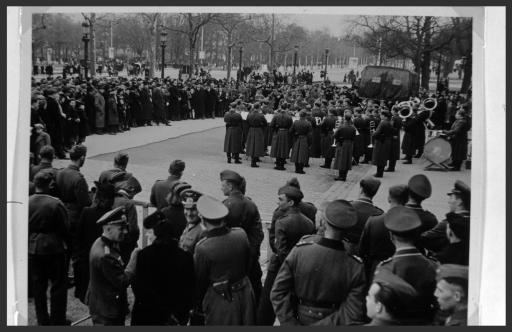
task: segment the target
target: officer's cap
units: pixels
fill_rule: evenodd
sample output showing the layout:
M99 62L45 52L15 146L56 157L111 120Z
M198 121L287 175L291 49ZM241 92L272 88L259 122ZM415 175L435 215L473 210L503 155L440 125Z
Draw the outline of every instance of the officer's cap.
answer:
M412 298L418 296L418 293L414 287L403 279L398 276L390 271L385 269L382 269L374 275L373 283L378 283L382 285L391 288L395 292L398 297L402 299L407 298Z
M220 201L210 196L206 195L202 195L197 202L197 209L199 213L204 219L211 220L218 220L223 218L228 215L229 212L227 207Z
M456 180L454 187L449 193L446 193L449 195L456 194L460 196L465 200L469 200L471 194L471 190L469 186L465 183L459 180Z
M468 278L468 266L455 264L444 264L439 266L437 270L437 279L438 281L442 279L451 278L465 279L466 281Z
M327 223L336 228L343 229L347 229L353 226L357 223L357 214L355 209L349 202L345 200L339 199L340 200L335 200L327 204L323 213L324 218Z
M180 197L182 201L184 208L192 208L196 206L198 200L202 195L203 194L199 192L192 189L186 189L181 192Z
M410 191L414 193L420 197L424 199L428 198L431 196L432 190L431 184L428 178L423 174L418 174L411 177L408 183L408 187Z
M289 199L296 201L300 201L302 200L304 196L302 192L299 188L289 185L285 185L287 186L281 187L278 191L278 195L282 195L282 194L286 195Z
M147 229L151 229L155 228L158 224L167 220L166 216L159 210L156 210L156 211L146 217L143 221L143 227Z
M96 223L97 224L101 226L107 225L111 225L128 226L128 225L125 213L125 208L124 206L120 206L104 214Z
M368 195L372 197L376 194L380 186L381 182L381 181L376 178L372 176L368 176L360 180L360 185L364 190L364 192Z
M241 185L242 181L243 183L243 178L241 175L234 171L230 170L225 170L220 173L220 179L221 181L226 180L234 183L237 185Z
M186 182L180 181L178 181L174 183L171 189L173 194L174 195L179 197L184 190L192 188L191 187L191 185Z
M384 223L386 228L393 233L401 235L417 229L421 226L421 221L418 215L414 210L407 208L403 206L395 206L388 211L384 216Z
M180 173L184 171L185 167L185 162L181 160L174 160L170 165L169 169L169 173L174 174Z

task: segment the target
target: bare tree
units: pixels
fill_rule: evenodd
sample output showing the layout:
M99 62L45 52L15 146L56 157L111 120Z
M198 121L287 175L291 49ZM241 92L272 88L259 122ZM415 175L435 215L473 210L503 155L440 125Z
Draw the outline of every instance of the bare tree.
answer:
M215 13L180 13L176 18L175 23L171 26L166 26L162 25L161 28L171 31L177 32L186 36L188 40L189 44L189 56L188 54L190 70L192 76L196 68L196 63L195 59L196 51L196 46L199 32L201 28L210 22L210 21L219 16L219 14Z
M251 15L245 16L240 15L242 14L233 14L230 13L226 14L221 14L215 18L212 22L220 26L226 35L227 41L227 79L229 79L231 74L232 62L232 49L237 43L241 41L241 34L235 34L236 30L244 23L251 20Z
M89 51L90 64L89 69L91 76L95 76L96 72L96 55L97 57L96 49L95 26L97 22L104 19L108 14L101 15L96 17L96 13L92 13L88 14L82 13L83 18L89 23L90 46Z

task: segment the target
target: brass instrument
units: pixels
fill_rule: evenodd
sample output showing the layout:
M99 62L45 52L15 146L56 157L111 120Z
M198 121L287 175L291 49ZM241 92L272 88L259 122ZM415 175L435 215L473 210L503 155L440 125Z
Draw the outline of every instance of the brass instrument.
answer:
M399 116L403 119L407 119L409 117L413 115L413 105L411 101L403 101L395 105L393 105L392 109L397 111Z
M372 137L376 129L375 121L371 120L369 123L370 129L370 138L371 142L370 143L367 147L368 148L373 148L373 137Z

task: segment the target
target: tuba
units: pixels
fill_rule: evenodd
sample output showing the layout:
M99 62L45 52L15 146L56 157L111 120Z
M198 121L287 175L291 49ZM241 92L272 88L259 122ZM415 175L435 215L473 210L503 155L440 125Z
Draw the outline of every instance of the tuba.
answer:
M392 109L397 111L398 115L403 119L406 119L413 115L413 103L410 101L403 101L395 105L393 105Z

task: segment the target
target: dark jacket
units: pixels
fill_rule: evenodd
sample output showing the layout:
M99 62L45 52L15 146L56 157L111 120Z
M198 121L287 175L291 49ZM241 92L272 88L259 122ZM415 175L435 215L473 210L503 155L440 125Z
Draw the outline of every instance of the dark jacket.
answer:
M309 159L309 146L311 143L311 139L312 127L311 123L304 119L299 120L294 122L291 127L289 131L291 137L293 141L293 145L290 158L290 161L294 163L307 164Z
M374 205L370 199L364 198L360 198L350 202L356 211L357 215L357 224L353 227L346 233L347 237L351 243L358 244L362 233L369 217L374 216L382 215L384 211Z
M239 153L243 151L242 144L243 140L242 131L242 119L241 115L233 111L231 111L226 113L224 117L224 121L226 124L226 131L224 143L224 152L229 153Z
M175 240L162 240L157 238L152 244L141 250L138 254L135 276L132 285L135 298L131 318L131 325L178 325L186 325L189 311L193 307L195 290L195 279L193 259L191 253L183 251Z
M372 163L377 166L385 166L391 154L392 144L392 138L395 134L395 130L391 124L390 120L382 120L379 124L375 132L374 131L373 138L375 139L373 152L372 157Z
M151 189L150 200L151 204L153 204L157 209L161 209L166 206L168 206L167 197L171 191L171 187L173 183L180 180L179 178L171 174L166 180L157 180Z
M68 217L66 209L61 201L57 198L45 194L37 193L29 197L28 252L29 255L50 255L63 253L69 244L68 221Z
M111 319L120 319L125 317L128 312L127 289L133 278L133 273L125 269L119 252L116 248L116 244L101 235L94 243L91 248L89 257L90 271L90 282L86 297L86 301L91 315Z
M197 243L194 256L198 294L198 298L202 303L202 307L205 314L205 325L253 325L255 321L254 314L255 310L252 286L247 277L251 264L251 256L249 242L247 236L243 230L237 227L232 228L222 227L208 231L206 237ZM213 285L223 282L227 283L231 291L225 292ZM230 292L232 296L231 302L224 298Z
M365 288L366 281L363 264L359 258L350 255L345 251L343 242L320 237L316 235L310 235L302 238L295 246L284 261L274 283L271 293L271 300L277 317L282 326L291 325L346 325L359 323L363 320Z
M323 118L319 126L320 131L321 143L321 155L325 158L332 158L334 153L334 149L332 146L334 142L334 128L336 127L336 123L337 119L336 116L330 115Z
M468 140L467 133L470 129L470 125L467 119L460 119L455 121L452 125L450 130L446 132L451 144L452 148L452 160L466 160L467 158Z
M247 117L247 123L249 127L246 144L246 155L253 157L261 157L265 155L265 139L264 130L268 125L266 120L263 114L256 112L251 112Z
M353 145L356 135L356 130L354 126L350 125L344 125L339 127L334 134L334 137L336 144L335 160L333 168L338 170L345 171L350 170L352 165L353 149Z
M289 158L289 151L290 147L289 142L289 134L288 132L291 127L293 123L293 118L284 111L282 111L274 116L270 124L270 129L273 133L272 141L271 146L271 158Z

